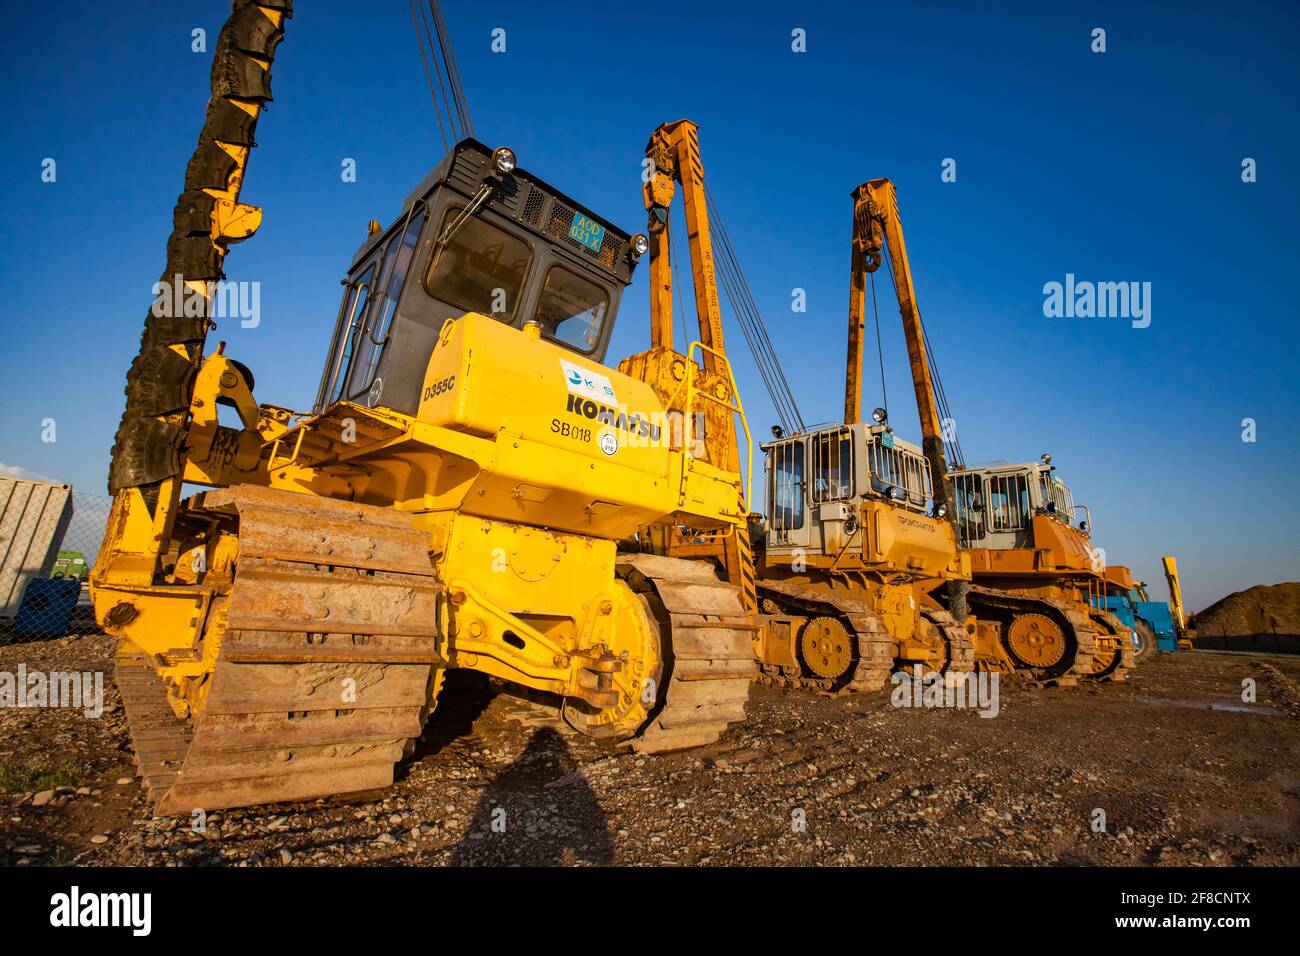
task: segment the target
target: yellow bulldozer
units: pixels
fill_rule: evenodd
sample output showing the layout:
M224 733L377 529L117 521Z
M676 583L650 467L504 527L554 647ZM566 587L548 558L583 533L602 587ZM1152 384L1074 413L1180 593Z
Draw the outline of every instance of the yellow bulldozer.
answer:
M121 639L116 674L143 783L161 815L382 789L436 707L447 670L461 667L556 698L568 723L582 733L655 753L708 743L745 714L754 630L739 577L719 578L709 563L670 553L670 541L710 535L746 552L746 491L737 456L700 453L687 422L734 430L743 415L727 360L706 336L682 355L663 342L616 370L602 364L621 296L650 240L628 234L519 166L512 151L463 139L413 191L386 228L373 222L348 271L314 409L302 414L254 400L252 373L218 346L206 354L212 300L229 244L252 235L262 215L239 194L291 0L237 0L217 45L206 119L178 202L163 281L177 292L149 310L109 471L114 508L91 584L100 626ZM208 488L183 500L184 484Z

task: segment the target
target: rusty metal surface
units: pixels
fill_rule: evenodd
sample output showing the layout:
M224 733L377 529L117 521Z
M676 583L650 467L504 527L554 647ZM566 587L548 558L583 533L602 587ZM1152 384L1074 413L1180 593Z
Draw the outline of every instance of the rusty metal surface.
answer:
M718 579L709 563L645 554L619 554L618 573L635 590L651 598L665 646L665 684L662 705L631 745L639 753L662 753L715 742L730 724L744 719L750 686L755 670L751 640L755 626L745 613L739 589Z
M767 682L829 691L870 692L883 688L894 666L894 642L877 612L866 601L841 593L834 593L824 588L773 579L760 579L757 586L760 598L775 602L793 613L810 616L835 616L844 623L856 641L854 666L846 682L812 678L799 673L791 675L765 666L761 680Z
M1090 618L1090 610L1084 605L1053 598L1025 594L972 585L967 592L972 612L979 616L981 606L996 608L1014 613L1044 613L1066 623L1066 634L1069 645L1062 662L1053 668L1016 668L1014 673L1030 682L1043 686L1073 686L1091 674L1093 656L1097 646L1096 630ZM1008 651L1005 662L1015 665Z
M1093 608L1090 617L1103 636L1099 640L1099 648L1095 656L1093 669L1087 676L1090 680L1101 681L1124 682L1137 663L1137 658L1126 626L1113 614Z
M210 616L203 641L221 641L216 665L185 696L195 715L183 721L175 716L164 684L145 657L124 646L117 672L142 780L160 815L310 798L386 787L408 741L417 736L441 684L438 615L441 587L427 558L425 537L411 528L408 518L384 509L241 486L202 496L200 507L237 519L241 551L223 613ZM326 558L311 529L325 528L334 556Z
M925 607L922 611L923 616L934 626L940 630L946 656L941 669L944 674L962 674L972 672L976 669L975 655L976 651L975 641L953 614L942 609Z

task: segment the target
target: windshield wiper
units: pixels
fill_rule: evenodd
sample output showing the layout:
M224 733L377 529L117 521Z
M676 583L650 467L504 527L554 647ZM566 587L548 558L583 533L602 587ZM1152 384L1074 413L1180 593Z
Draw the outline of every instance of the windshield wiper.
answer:
M473 215L486 203L494 188L491 183L484 183L471 201L454 220L448 223L440 237L436 240L433 258L434 265L436 265L440 257L456 234Z

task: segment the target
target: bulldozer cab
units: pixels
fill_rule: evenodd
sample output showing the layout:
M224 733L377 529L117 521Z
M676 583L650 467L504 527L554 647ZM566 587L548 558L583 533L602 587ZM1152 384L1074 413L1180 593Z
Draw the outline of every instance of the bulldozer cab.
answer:
M767 487L765 543L769 554L796 549L819 553L841 547L856 533L862 501L877 500L903 510L925 515L933 504L930 468L920 448L897 437L887 426L858 423L808 432L764 444Z
M545 338L590 360L603 362L623 288L630 283L637 258L629 235L517 166L512 152L466 139L409 195L399 216L384 230L375 223L349 269L314 408L317 415L340 400L414 415L419 404L422 381L443 323L471 312L482 313L514 327L537 321Z
M1031 463L954 470L951 474L954 493L954 509L959 543L963 548L977 547L994 549L1033 548L1033 518L1037 515L1046 515L1069 526L1076 510L1070 488L1055 475L1055 470L1049 463ZM1087 522L1082 522L1080 530L1087 532Z

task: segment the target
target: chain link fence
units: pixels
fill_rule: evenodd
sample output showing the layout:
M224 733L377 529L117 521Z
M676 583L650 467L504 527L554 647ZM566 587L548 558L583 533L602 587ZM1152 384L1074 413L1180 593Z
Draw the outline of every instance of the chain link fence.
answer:
M78 492L69 485L0 477L0 644L98 632L88 592L88 580L104 536L112 502L112 497Z

